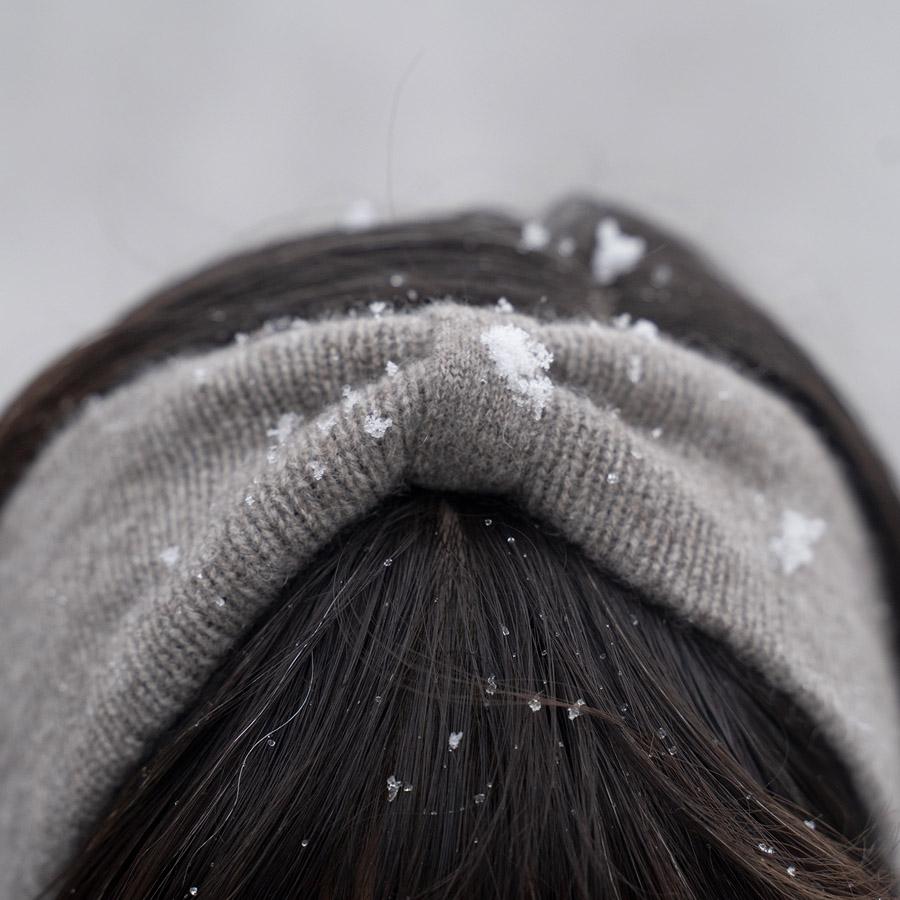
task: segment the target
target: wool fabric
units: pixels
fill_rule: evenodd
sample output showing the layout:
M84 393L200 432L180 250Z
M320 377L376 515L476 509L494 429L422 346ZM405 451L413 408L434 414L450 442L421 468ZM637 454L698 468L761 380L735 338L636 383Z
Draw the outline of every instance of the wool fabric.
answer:
M508 495L646 598L677 613L727 644L761 678L788 692L823 730L848 766L877 823L886 853L894 852L900 816L900 721L897 670L890 643L890 607L873 540L844 472L820 435L789 402L728 365L661 336L649 323L578 318L550 321L504 308L475 307L447 298L401 313L374 304L373 312L271 326L230 345L157 363L103 397L92 398L51 438L0 513L0 886L2 900L27 898L78 849L100 812L161 731L183 713L231 648L319 548L388 496L409 486Z

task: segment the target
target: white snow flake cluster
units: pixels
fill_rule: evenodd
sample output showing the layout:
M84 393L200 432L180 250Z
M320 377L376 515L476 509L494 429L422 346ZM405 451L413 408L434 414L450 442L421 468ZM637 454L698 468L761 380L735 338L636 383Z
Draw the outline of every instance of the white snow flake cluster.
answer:
M275 440L270 445L267 456L269 462L273 463L277 461L280 451L292 436L302 419L297 413L289 412L280 416L278 421L275 427L267 430L267 435Z
M391 417L382 417L378 412L373 410L368 413L364 421L364 429L368 434L377 439L382 438L387 430L393 423Z
M814 557L813 546L826 532L826 523L821 519L808 517L792 509L785 509L782 515L779 533L771 538L770 547L778 559L785 574L789 575L802 566L811 563Z
M448 740L448 747L451 752L458 749L463 736L463 731L457 732L450 732Z
M398 795L402 787L402 782L393 774L387 778L387 796L388 802L394 801Z
M321 480L327 470L326 466L318 460L311 460L307 465L307 467L312 473L315 480Z
M510 324L490 326L480 334L481 343L486 347L500 377L504 379L518 404L530 406L536 419L540 419L553 390L553 383L541 372L548 370L553 358L552 353L541 343L529 335L523 328Z
M172 545L163 550L159 555L159 559L169 568L174 568L178 561L180 554L180 547Z
M614 328L621 331L627 331L638 337L651 342L657 340L659 336L659 330L656 324L646 319L640 318L633 321L631 317L627 312L623 314L613 317L611 321Z
M643 237L623 234L617 220L607 216L599 222L596 229L594 252L592 258L592 271L595 279L602 285L612 284L620 275L626 274L636 267L646 252L646 242Z
M540 250L547 246L550 239L550 233L544 225L537 221L529 221L523 224L520 242L522 249L529 251Z

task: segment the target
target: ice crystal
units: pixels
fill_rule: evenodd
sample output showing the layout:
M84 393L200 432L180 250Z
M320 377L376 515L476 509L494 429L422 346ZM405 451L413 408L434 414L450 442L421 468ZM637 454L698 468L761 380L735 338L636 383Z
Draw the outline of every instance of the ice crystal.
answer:
M159 558L168 568L172 568L177 564L180 554L180 548L173 545L165 549L160 553Z
M396 798L403 786L401 781L396 778L397 777L393 774L387 778L387 796L388 802L393 802Z
M391 417L382 417L377 411L370 411L366 416L363 427L368 434L377 439L382 438L387 430L393 423Z
M578 698L573 705L569 707L567 711L568 717L571 721L582 715L582 709L586 704L584 698Z
M307 467L312 473L315 480L321 480L328 468L324 464L317 460L311 460L307 465Z
M542 708L542 704L538 696L534 696L528 703L529 707L533 713L537 712Z
M389 376L394 377L399 371L399 366L391 360L386 361L385 370Z
M450 732L448 740L448 747L451 752L457 750L463 737L463 731L457 732Z

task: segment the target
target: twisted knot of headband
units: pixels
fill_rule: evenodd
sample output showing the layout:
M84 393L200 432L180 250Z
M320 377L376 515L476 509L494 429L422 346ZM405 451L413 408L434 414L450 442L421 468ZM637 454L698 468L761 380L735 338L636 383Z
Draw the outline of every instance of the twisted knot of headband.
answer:
M384 498L408 485L508 495L650 601L666 606L727 643L771 683L788 691L825 731L849 766L889 840L897 829L900 792L898 700L879 565L859 509L823 440L787 402L724 364L674 343L644 321L540 320L511 309L472 307L448 299L399 314L373 303L371 315L277 324L224 348L168 360L86 406L49 443L8 501L0 518L0 577L6 623L0 637L0 676L9 693L1 713L0 897L33 888L77 846L111 794L158 734L184 710L235 642L319 548Z

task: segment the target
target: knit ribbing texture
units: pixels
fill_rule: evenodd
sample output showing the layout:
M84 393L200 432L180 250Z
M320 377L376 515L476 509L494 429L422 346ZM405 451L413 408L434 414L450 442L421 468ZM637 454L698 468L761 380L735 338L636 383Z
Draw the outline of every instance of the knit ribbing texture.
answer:
M887 843L895 842L900 806L900 728L896 665L890 649L889 609L874 545L846 476L820 436L788 402L728 366L658 335L648 323L549 320L445 299L411 311L350 315L263 330L232 345L160 362L109 394L89 401L50 441L7 501L0 520L0 899L21 900L72 856L115 791L161 731L185 711L227 652L320 547L382 500L407 486L507 495L653 602L672 609L733 648L762 677L790 693L826 732L854 775Z

